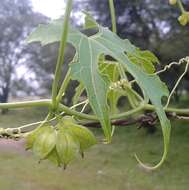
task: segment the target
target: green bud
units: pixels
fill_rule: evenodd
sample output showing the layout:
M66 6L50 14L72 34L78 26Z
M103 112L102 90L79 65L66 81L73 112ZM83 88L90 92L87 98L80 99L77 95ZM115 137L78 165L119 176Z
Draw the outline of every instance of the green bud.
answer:
M181 25L184 26L188 23L188 14L181 14L183 15L179 16L178 20Z
M169 4L171 5L175 5L177 2L177 0L169 0Z

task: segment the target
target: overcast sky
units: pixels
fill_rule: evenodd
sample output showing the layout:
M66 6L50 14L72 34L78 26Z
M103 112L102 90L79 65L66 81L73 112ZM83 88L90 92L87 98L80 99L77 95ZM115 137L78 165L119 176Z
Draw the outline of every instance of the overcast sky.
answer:
M32 4L33 4L34 11L39 12L40 12L45 15L53 19L57 18L64 14L65 8L65 0L32 0Z

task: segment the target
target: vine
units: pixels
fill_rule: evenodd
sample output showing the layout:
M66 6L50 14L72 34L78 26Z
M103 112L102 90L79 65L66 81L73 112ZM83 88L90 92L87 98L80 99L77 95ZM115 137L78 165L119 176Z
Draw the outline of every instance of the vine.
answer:
M55 42L60 42L60 46L52 89L52 98L43 100L9 103L0 103L0 109L13 109L37 107L47 107L49 112L46 118L42 121L26 125L16 128L0 128L0 138L14 138L12 139L26 138L26 145L27 149L31 149L34 153L41 160L47 159L57 165L65 168L79 153L83 158L85 150L96 144L97 140L93 134L87 127L102 127L105 138L104 143L110 143L114 133L115 126L126 126L136 123L154 125L159 119L164 139L164 150L162 158L155 166L149 167L142 163L136 155L136 159L142 166L151 170L157 169L165 160L168 152L171 128L169 118L184 119L188 120L189 113L189 109L173 108L169 106L173 93L188 70L189 62L189 58L187 57L175 62L169 64L159 71L155 71L155 64L159 62L156 56L149 51L143 51L131 44L129 40L119 38L117 34L115 10L113 0L109 0L110 13L112 22L112 31L99 25L90 14L85 12L85 29L95 31L97 31L94 35L88 36L70 25L69 21L72 8L72 0L68 0L64 20L61 19L53 21L46 25L40 25L28 38L28 42L39 42L43 45ZM157 75L166 71L175 65L180 65L185 63L185 69L173 88L170 95L166 86ZM67 43L71 43L75 47L76 53L72 61L69 65L69 69L60 87L59 85L64 58L65 50ZM70 107L60 103L71 80L77 80L79 84L75 91L73 98L73 105ZM177 4L181 11L181 16L178 21L183 25L189 23L188 14L180 0L169 0L171 5ZM130 109L122 112L119 110L118 101L124 95L128 100ZM84 101L80 102L81 95L85 90L87 97ZM136 91L133 84L137 84L142 93ZM163 106L162 99L163 96L167 97L167 102ZM90 107L90 114L85 113L86 106ZM152 113L144 114L145 111L149 111ZM130 81L128 75L133 75ZM107 58L108 54L112 59Z

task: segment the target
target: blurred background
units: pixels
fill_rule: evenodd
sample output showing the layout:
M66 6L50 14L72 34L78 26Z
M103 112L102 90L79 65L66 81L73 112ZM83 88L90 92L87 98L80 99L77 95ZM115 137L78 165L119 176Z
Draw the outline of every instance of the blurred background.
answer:
M160 158L162 146L161 141L161 131L159 130L154 134L147 134L145 130L137 130L135 126L130 128L119 129L116 133L114 143L106 147L99 145L90 151L85 160L76 162L65 172L56 168L46 163L38 165L36 160L30 155L11 143L5 148L0 144L0 189L5 190L29 190L35 188L38 190L65 190L79 189L86 190L106 189L111 190L144 190L175 190L187 190L189 186L188 178L189 174L189 168L188 164L189 156L188 152L189 148L187 144L189 135L188 124L179 122L179 123L174 122L172 142L170 153L169 160L160 170L155 173L150 173L143 171L137 167L137 164L133 157L134 152L138 152L143 155L142 159L156 163ZM42 47L38 43L30 44L26 44L26 38L31 31L41 23L46 23L63 15L65 10L65 0L0 0L0 102L4 103L8 101L42 98L50 97L51 87L56 61L58 47L57 43ZM115 4L117 20L118 34L123 39L127 38L134 44L143 50L148 49L155 53L159 59L161 64L156 67L159 69L173 61L177 61L181 58L189 56L189 26L182 27L177 20L180 13L177 7L168 5L168 0L115 0ZM108 7L108 0L75 0L72 16L72 23L81 29L84 19L83 10L90 12L101 25L111 28L111 24L110 15ZM4 115L0 115L0 127L15 127L25 123L37 121L44 117L45 111L37 110L33 110L10 111ZM188 106L189 74L187 74L175 94L175 101L181 105ZM171 89L182 72L184 68L175 66L167 73L160 76L167 83L169 88ZM67 104L69 104L71 95L73 92L73 87L71 87L67 95ZM185 0L184 3L187 10L189 10L189 0ZM97 135L101 137L101 132L93 130ZM63 67L68 67L66 63ZM68 55L65 59L69 59Z

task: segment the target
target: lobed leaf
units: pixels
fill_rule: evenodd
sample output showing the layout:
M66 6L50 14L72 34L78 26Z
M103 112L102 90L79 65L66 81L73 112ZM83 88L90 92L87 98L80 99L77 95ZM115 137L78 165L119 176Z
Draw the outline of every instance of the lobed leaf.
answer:
M136 48L134 52L131 53L133 54L129 54L128 52L129 60L130 58L131 62L136 64L140 67L147 73L151 74L155 72L155 68L154 65L155 63L159 63L159 61L157 57L151 52L146 50L144 51L143 51L138 48Z
M101 52L101 48L98 47L98 44L94 43L87 36L76 30L70 27L70 33L69 31L68 41L76 48L77 54L77 64L70 64L72 78L81 82L85 86L88 96L90 104L94 112L98 117L100 121L104 131L105 136L108 142L112 141L111 140L111 130L112 132L111 125L109 115L109 109L107 103L107 93L109 86L109 82L107 78L102 76L99 72L98 67L98 62L99 56L104 52ZM52 42L59 41L62 29L62 20L57 20L48 25L40 25L38 29L28 38L28 42L39 41L44 45ZM48 30L48 35L47 33Z

